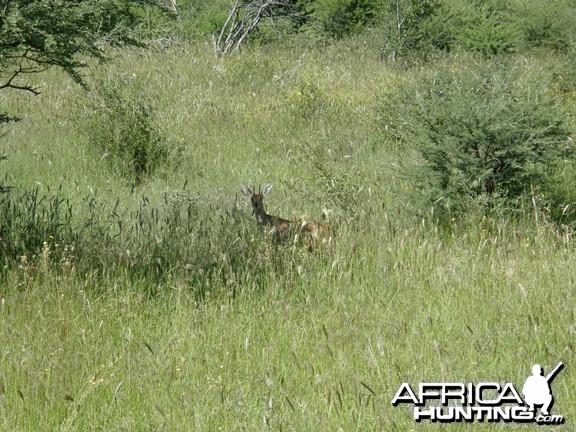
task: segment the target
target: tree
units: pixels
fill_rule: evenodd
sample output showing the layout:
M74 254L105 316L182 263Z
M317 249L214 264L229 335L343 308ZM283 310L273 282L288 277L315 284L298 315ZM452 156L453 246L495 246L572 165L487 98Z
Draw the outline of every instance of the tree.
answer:
M385 7L382 1L376 0L316 0L314 3L314 20L322 35L337 39L359 32L375 23Z
M80 85L85 85L79 70L86 66L85 58L95 58L102 61L106 59L105 47L109 46L128 45L141 45L137 33L139 8L152 6L167 11L165 4L158 0L0 0L0 90L13 89L39 94L40 89L30 84L26 79L30 74L38 73L54 66L62 68ZM0 116L0 123L14 119L4 114Z
M228 16L217 37L214 35L214 43L216 51L218 55L224 55L228 53L237 51L253 31L262 25L268 25L276 27L276 20L292 20L297 21L303 14L301 10L297 6L296 2L292 0L235 0L231 2L231 7Z
M26 78L32 74L44 71L51 67L60 67L70 75L75 82L85 87L85 83L80 72L81 68L86 67L86 58L95 58L101 61L106 59L105 47L117 45L141 45L137 34L139 9L152 6L168 12L167 3L161 3L161 0L0 0L0 91L9 89L39 94L41 90L29 83ZM19 119L1 111L0 106L0 126ZM0 193L6 192L9 188L0 182ZM6 159L6 155L0 155L0 161Z

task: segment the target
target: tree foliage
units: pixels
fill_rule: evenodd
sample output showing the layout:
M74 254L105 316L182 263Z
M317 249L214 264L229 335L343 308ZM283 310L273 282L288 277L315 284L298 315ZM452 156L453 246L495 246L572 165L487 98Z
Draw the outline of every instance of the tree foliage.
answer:
M83 85L84 81L79 71L86 65L85 60L88 57L105 60L105 47L113 45L138 45L138 7L151 5L164 8L154 0L0 0L0 89L12 89L28 91L36 94L40 91L25 79L31 74L43 71L52 66L62 67L77 83Z
M515 51L521 44L520 20L516 19L513 8L507 3L496 0L495 1L481 2L453 6L454 13L456 18L452 24L455 34L455 38L460 47L469 52L479 53L486 57L490 57Z
M550 48L559 51L564 51L573 46L576 38L574 19L576 15L576 3L566 0L560 1L548 2L544 5L540 2L528 2L524 7L519 9L518 14L519 24L527 46L543 48Z
M374 24L377 20L382 8L382 2L371 0L316 0L313 4L313 10L312 21L316 23L317 30L321 32L321 34L330 38L340 39L346 36L359 32L366 27Z

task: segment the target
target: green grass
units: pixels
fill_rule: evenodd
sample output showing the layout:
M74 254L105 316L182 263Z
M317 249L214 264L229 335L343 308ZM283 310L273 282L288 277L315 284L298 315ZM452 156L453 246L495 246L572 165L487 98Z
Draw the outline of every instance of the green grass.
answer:
M70 209L66 230L56 224L53 231L36 231L36 247L19 257L0 257L0 429L14 431L59 430L441 430L440 425L413 422L411 410L390 404L402 381L416 385L424 381L513 382L519 390L535 362L549 369L562 360L567 366L551 385L556 401L553 412L565 415L566 424L553 430L573 430L576 413L574 357L576 259L570 228L562 232L541 217L515 220L469 217L447 229L436 226L431 215L416 217L406 168L415 157L411 149L401 148L386 135L377 106L383 91L426 70L385 67L369 49L344 43L321 50L255 49L227 60L215 59L209 46L193 45L162 52L120 52L113 63L92 69L100 77L114 79L123 73L133 74L148 90L158 112L158 127L179 150L153 177L134 188L89 143L83 131L82 102L86 96L65 77L53 72L40 76L43 96L3 95L5 109L24 118L2 140L10 159L0 165L19 198L25 190L38 187L38 197L16 201L49 205L41 196L65 198ZM331 222L339 227L337 242L331 249L309 252L300 246L278 247L258 232L246 198L239 193L239 183L275 186L265 203L269 212L286 217L319 219L324 208L332 210ZM455 430L508 430L508 424L452 425ZM23 212L18 227L45 226L30 212ZM560 59L535 57L527 60L552 68ZM466 59L440 59L461 68ZM535 430L535 425L514 425L516 430ZM19 239L17 232L0 240Z
M75 278L41 278L11 283L2 295L2 380L4 395L2 419L5 430L34 430L263 429L265 416L274 429L293 430L407 430L415 427L407 410L389 405L401 382L450 381L511 381L520 388L534 362L549 368L562 359L568 366L554 383L555 411L567 417L567 429L574 419L573 372L574 281L568 277L576 271L571 248L549 232L532 232L533 238L522 237L513 226L502 226L500 230L473 230L444 239L429 228L373 232L360 238L355 252L340 249L329 256L298 257L301 272L265 273L262 287L247 281L232 301L226 286L215 287L203 301L195 301L186 280L171 281L153 300L142 293L139 282L129 283L126 279L78 282ZM256 278L248 267L242 276ZM428 431L440 428L428 425L420 426Z

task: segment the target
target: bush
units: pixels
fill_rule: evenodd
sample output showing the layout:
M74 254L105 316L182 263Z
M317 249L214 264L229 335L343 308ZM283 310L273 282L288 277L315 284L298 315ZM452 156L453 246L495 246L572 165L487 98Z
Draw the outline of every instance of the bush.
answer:
M94 85L85 108L82 120L79 124L82 133L85 133L91 146L104 152L104 156L120 174L134 183L139 184L148 176L154 173L168 157L168 147L167 140L157 124L157 110L144 84L140 83L133 76L123 75L116 79L98 80Z
M315 39L323 40L328 39L340 39L346 36L360 32L365 28L373 24L376 20L382 7L378 1L372 0L317 0L315 1L308 1L298 2L300 10L304 11L306 19L299 30Z
M514 205L524 194L542 185L542 180L562 160L570 156L573 152L563 114L548 91L546 83L529 77L524 67L505 64L497 68L489 66L460 71L455 74L448 70L439 70L417 83L415 87L409 86L387 99L383 106L383 112L398 140L405 145L415 145L422 160L422 167L413 180L418 184L428 203L445 203L444 207L459 213L482 201L484 207L492 208L496 205Z
M576 34L574 30L573 16L576 14L576 8L572 2L561 1L559 2L547 2L544 7L541 2L532 2L525 3L524 7L519 9L519 20L524 38L528 47L533 47L551 49L559 51L565 51L574 45Z
M412 0L400 2L389 2L384 12L384 32L386 41L385 54L393 59L400 55L405 55L411 52L429 54L435 50L450 51L452 47L454 35L451 21L454 19L450 10L439 0Z
M509 53L515 50L520 45L520 33L517 23L510 15L505 5L489 2L485 4L473 6L468 5L460 9L458 13L461 17L458 26L457 34L456 38L458 42L466 51L481 53L483 56L488 57Z

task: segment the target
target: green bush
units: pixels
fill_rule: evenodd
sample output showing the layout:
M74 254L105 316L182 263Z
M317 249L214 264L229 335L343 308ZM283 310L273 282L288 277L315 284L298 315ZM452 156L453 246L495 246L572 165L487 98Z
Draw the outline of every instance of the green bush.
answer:
M482 66L456 71L443 68L413 85L409 85L394 95L389 95L383 105L382 116L402 144L416 146L422 162L420 170L412 171L413 179L429 203L442 203L453 212L462 212L479 203L485 208L514 205L525 194L541 186L546 175L554 170L557 163L572 154L573 148L569 139L570 132L564 120L564 116L537 72L530 73L524 66L505 64L499 67Z
M78 125L82 133L86 134L90 145L94 148L103 152L103 157L107 159L116 171L135 184L139 184L148 176L154 173L162 163L166 161L169 153L167 139L157 123L157 112L154 102L148 93L145 85L137 81L135 77L122 74L119 78L97 80L89 94L82 118Z
M520 32L518 28L518 23L512 17L506 6L495 2L488 2L487 4L473 5L468 5L460 8L457 14L461 17L457 26L457 33L456 38L458 42L466 51L481 53L483 56L488 57L509 53L515 50L520 44Z
M301 31L311 36L315 39L340 39L346 36L360 32L363 29L373 24L377 18L382 7L378 1L372 0L315 0L317 1L299 2L299 8L308 10L306 22L302 26ZM310 8L306 9L303 4L308 4Z
M574 45L576 35L573 18L576 13L576 7L573 2L560 1L546 2L544 6L541 1L526 2L518 11L518 18L527 47L533 47L551 49L559 51L564 51Z
M384 31L386 42L385 55L394 59L399 55L403 56L415 52L427 55L434 51L450 51L454 43L454 31L452 23L454 18L449 8L440 0L413 0L400 2L388 2L383 14Z

